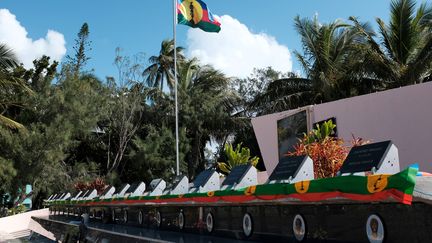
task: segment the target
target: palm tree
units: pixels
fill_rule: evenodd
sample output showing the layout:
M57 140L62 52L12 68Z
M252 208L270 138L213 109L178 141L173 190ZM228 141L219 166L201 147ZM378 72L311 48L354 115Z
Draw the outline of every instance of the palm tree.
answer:
M313 91L313 84L311 80L306 78L302 78L295 76L286 78L278 79L271 82L263 93L257 95L247 108L257 115L263 115L278 112L303 106L313 103L315 95Z
M271 83L263 94L258 96L256 100L250 105L253 107L260 107L261 113L268 113L290 109L309 104L325 101L329 101L341 98L349 97L360 92L358 91L358 84L364 81L350 71L356 64L352 57L359 52L358 46L362 43L358 30L340 20L327 24L321 24L315 16L312 20L303 17L303 20L298 15L295 19L295 28L300 35L303 48L303 54L296 51L294 53L302 66L306 75L306 79L293 75L288 78L276 80Z
M166 82L170 90L172 91L175 85L174 74L174 40L164 40L161 45L161 49L158 56L152 56L149 58L150 66L144 70L143 75L147 77L146 81L148 86L155 87L159 87L162 91L164 88L164 82ZM182 47L176 47L176 54L178 63L185 59L182 53L183 49Z
M204 169L204 153L206 144L213 138L220 140L227 137L238 125L237 119L231 115L233 112L234 106L237 96L227 88L230 80L222 73L207 65L199 65L196 59L186 60L179 66L179 84L178 88L179 94L180 110L179 114L180 122L180 126L185 132L187 137L190 142L190 148L186 153L186 158L188 165L188 173L190 177L194 177L195 173Z
M376 33L360 24L357 18L353 17L350 18L354 25L365 38L368 43L368 48L365 61L365 72L370 76L389 83L388 88L423 82L427 78L431 75L432 53L432 34L431 30L432 12L432 6L425 3L421 4L419 8L415 10L416 1L412 0L392 0L390 7L390 22L386 25L382 19L376 18L379 28L379 35L381 43L376 42Z
M12 50L8 48L5 44L0 44L0 92L1 96L0 101L0 125L6 126L10 128L17 129L23 128L23 125L9 118L4 115L7 111L7 107L12 105L16 105L12 98L10 98L14 96L14 92L18 89L28 89L21 80L15 78L9 73L12 69L18 66L18 62L16 57Z
M18 62L15 55L12 50L8 48L5 44L1 44L0 42L0 71L2 71L2 72L13 68L17 66L18 64Z

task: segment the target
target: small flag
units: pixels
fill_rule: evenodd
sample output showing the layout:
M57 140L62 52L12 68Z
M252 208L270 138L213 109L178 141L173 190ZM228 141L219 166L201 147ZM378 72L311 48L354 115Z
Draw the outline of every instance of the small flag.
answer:
M204 2L200 0L178 0L177 9L177 20L179 24L183 24L195 28L199 28L207 32L219 32L221 28L221 24L214 18L212 14L209 10Z

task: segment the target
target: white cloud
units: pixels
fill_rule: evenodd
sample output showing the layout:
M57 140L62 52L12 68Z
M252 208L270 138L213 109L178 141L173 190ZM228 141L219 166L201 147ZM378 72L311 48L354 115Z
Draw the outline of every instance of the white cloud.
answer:
M35 40L29 38L26 30L9 10L5 9L0 9L0 42L8 45L14 51L20 62L22 62L26 68L31 67L33 60L45 55L49 56L55 60L60 61L66 53L66 43L63 34L49 29L45 37Z
M219 18L222 25L220 33L208 33L198 29L189 29L187 33L187 53L189 57L197 57L202 63L209 64L222 71L229 76L244 77L248 76L253 70L253 68L264 68L270 66L276 70L286 72L292 70L292 65L291 54L287 47L278 43L275 38L264 33L252 33L247 26L227 14Z

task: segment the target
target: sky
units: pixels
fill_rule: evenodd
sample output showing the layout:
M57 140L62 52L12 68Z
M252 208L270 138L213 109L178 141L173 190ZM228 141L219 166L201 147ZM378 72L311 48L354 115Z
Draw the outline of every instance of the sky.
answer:
M173 37L173 0L116 0L85 0L47 0L39 1L17 0L0 0L0 43L5 43L12 47L26 67L31 67L32 61L44 54L51 56L54 60L65 61L66 55L73 55L74 41L81 26L85 21L89 25L92 50L87 54L91 57L86 68L94 71L97 76L103 79L107 76L115 77L117 72L113 63L117 46L122 49L124 55L132 55L143 52L147 58L158 53L162 41ZM204 0L213 14L217 16L222 24L220 34L208 33L182 25L177 25L177 44L186 48L185 53L187 57L198 57L204 65L209 63L229 76L244 77L248 76L254 68L262 68L270 66L279 71L285 72L289 71L300 72L301 68L293 54L293 49L302 52L300 38L295 30L293 18L298 15L303 18L311 18L317 14L320 22L326 23L339 19L346 19L350 16L357 16L362 21L368 21L374 25L376 16L388 21L390 0L364 0L360 1L334 0L271 0L267 1L249 0Z

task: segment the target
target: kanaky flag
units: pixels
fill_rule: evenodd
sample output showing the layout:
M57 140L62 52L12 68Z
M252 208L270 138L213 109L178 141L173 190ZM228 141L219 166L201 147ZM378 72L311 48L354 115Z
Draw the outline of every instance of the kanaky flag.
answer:
M195 28L199 28L207 32L219 32L221 28L221 24L215 19L209 10L204 2L200 0L178 0L177 9L177 20L179 24L183 24Z

